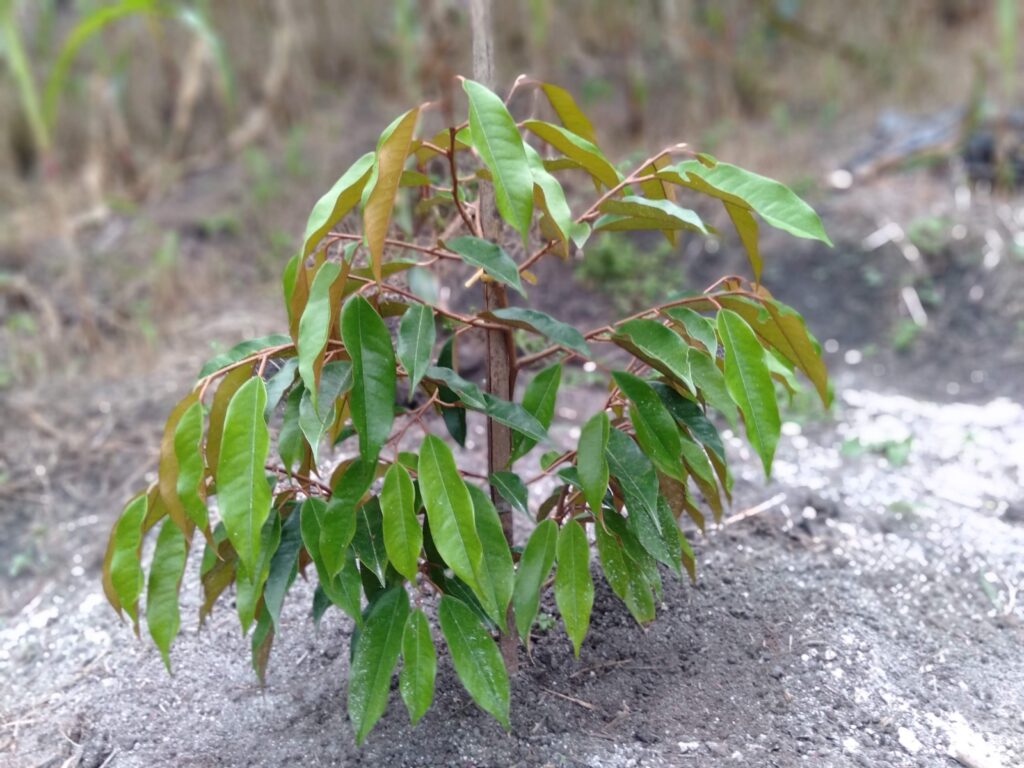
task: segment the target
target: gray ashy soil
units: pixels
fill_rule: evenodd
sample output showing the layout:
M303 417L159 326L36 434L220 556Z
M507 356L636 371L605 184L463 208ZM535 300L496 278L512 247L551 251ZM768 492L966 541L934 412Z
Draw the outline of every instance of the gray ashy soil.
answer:
M605 587L599 585L594 622L577 662L559 626L540 633L514 680L511 736L471 704L443 655L435 705L417 728L410 727L397 695L363 748L355 749L345 713L344 682L350 624L330 610L316 632L307 618L311 588L300 584L287 602L266 688L260 689L248 665L248 648L227 605L198 633L194 622L195 584L186 584L185 631L173 650L174 676L168 678L152 644L138 642L105 604L98 585L99 547L108 519L66 517L65 525L85 527L84 545L44 579L34 599L0 625L0 767L43 766L497 766L954 766L1017 766L1024 765L1024 610L1015 590L1024 586L1024 407L1002 398L986 405L936 404L849 388L832 422L788 423L770 486L736 440L730 441L737 460L736 520L696 541L701 569L696 586L666 578L665 604L652 626L640 629ZM764 511L742 514L767 500Z

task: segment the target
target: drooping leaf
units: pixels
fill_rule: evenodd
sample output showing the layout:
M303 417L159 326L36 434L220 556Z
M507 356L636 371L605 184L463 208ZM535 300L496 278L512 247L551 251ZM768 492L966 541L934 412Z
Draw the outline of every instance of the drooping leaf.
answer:
M357 744L361 744L369 732L385 710L393 672L402 648L402 638L409 611L408 595L399 585L380 592L370 606L364 623L356 641L349 675L348 698L348 713L353 725Z
M170 517L162 524L157 540L149 575L146 604L146 618L149 631L161 653L165 665L170 672L169 648L180 628L180 616L178 596L188 550L186 535Z
M290 357L281 364L279 368L266 382L267 394L267 403L265 417L268 421L284 395L294 383L298 362L297 357Z
M610 425L607 413L601 410L590 418L581 429L578 443L576 464L579 478L587 502L594 514L600 516L609 481L609 471L606 456Z
M289 336L280 334L272 334L267 336L246 340L238 343L225 352L219 354L206 361L200 370L197 378L201 379L268 348L288 345L293 341Z
M582 166L596 179L609 188L616 186L620 180L619 173L595 144L565 128L542 121L533 119L525 121L524 126L539 138Z
M762 266L762 260L759 249L758 234L758 224L756 219L748 208L725 201L725 208L733 224L748 255L755 281L760 281Z
M570 240L581 248L589 237L591 227L585 222L577 223L573 218L564 190L558 180L547 170L541 157L530 145L526 144L525 149L536 189L539 190L539 197L535 192L535 199L556 229L556 238L562 242L561 254L568 257L568 244ZM544 226L543 218L540 226Z
M722 517L723 509L714 470L708 457L701 446L687 437L681 437L680 442L685 466L713 511L716 521Z
M357 294L346 302L341 315L341 334L352 361L353 387L349 398L353 424L359 435L360 455L369 460L375 459L381 447L388 437L393 423L396 388L395 369L395 357L388 329L381 318L365 298Z
M419 111L417 106L394 120L381 135L378 142L373 170L367 183L363 213L363 231L370 253L373 275L379 283L382 278L382 264L384 245L405 163L410 151Z
M356 528L352 542L361 564L371 570L381 584L385 584L388 559L384 538L383 519L378 499L374 497L369 499L355 510Z
M464 262L481 269L492 278L512 288L522 295L527 295L524 291L515 261L496 243L469 235L454 238L446 241L447 247L461 257Z
M684 229L708 234L708 230L699 215L693 210L684 208L667 199L655 199L634 195L618 198L611 198L602 203L598 209L604 213L626 218L650 220L669 230ZM598 228L607 228L599 221L594 225Z
M626 372L616 371L612 373L616 384L631 401L629 412L640 445L648 456L662 472L681 481L685 479L682 469L679 430L674 420L651 385L638 377Z
M208 536L208 512L205 500L204 468L201 447L203 420L203 408L201 403L195 401L182 415L175 430L173 439L178 471L176 486L176 493L189 520Z
M637 622L642 624L651 621L655 618L655 608L653 596L641 569L630 558L622 544L613 533L606 531L602 525L595 525L596 542L602 570L611 589L625 604Z
M557 543L557 565L554 588L556 602L568 635L573 645L575 656L579 657L580 646L589 626L590 616L594 598L594 589L589 568L589 545L584 528L576 521L571 519L561 528Z
M765 352L753 331L740 315L728 309L723 309L718 313L717 326L725 352L725 380L730 394L742 412L748 438L755 451L761 458L766 475L770 474L771 464L781 427L774 386L764 358Z
M701 315L688 307L682 306L667 308L664 312L674 323L682 326L686 333L691 337L701 343L712 358L717 357L717 339L714 322L708 318Z
M324 365L320 375L319 396L316 404L307 389L303 393L299 408L299 426L312 452L314 464L319 461L319 449L321 443L336 420L338 398L348 391L353 384L352 365L348 360L332 360Z
M314 206L308 218L304 235L303 258L311 253L323 237L339 221L360 201L363 190L370 176L374 162L375 152L368 152L358 159L338 180L329 191L322 196Z
M228 537L238 554L240 563L248 573L254 573L259 554L260 531L270 512L271 493L264 474L269 445L269 435L264 416L266 397L265 385L261 378L253 377L241 386L230 401L225 418L222 446L216 472L218 506Z
M441 414L447 430L454 440L461 446L465 446L467 431L466 408L458 405L446 405L456 403L460 398L449 388L443 385L438 387L438 394L441 404ZM437 359L437 367L450 369L457 373L457 368L454 358L456 335L451 335L443 345Z
M248 570L240 563L237 569L235 603L243 634L247 633L257 615L264 586L269 575L272 558L280 543L281 537L281 517L275 512L269 516L261 529L257 563L253 570Z
M147 495L141 494L128 503L113 528L104 561L104 587L108 600L119 613L124 610L132 619L137 631L138 623L137 602L143 588L143 573L140 561L140 554L143 532L143 522L147 513Z
M559 86L549 83L543 83L541 87L549 102L565 128L594 145L597 143L593 127L589 120L576 103L571 93Z
M326 261L317 271L312 283L306 305L299 322L298 347L299 373L307 391L311 396L314 409L318 407L319 371L318 365L330 333L332 307L330 299L331 288L341 273L342 267L338 262Z
M415 724L428 709L433 699L437 664L435 648L426 615L421 609L415 609L408 614L402 638L402 666L399 676L399 687L402 698L409 712L411 722Z
M616 479L623 494L626 507L629 513L628 522L630 528L645 550L654 558L679 572L679 547L674 520L668 528L659 512L657 502L659 491L656 471L651 461L634 441L620 430L613 428L610 432L607 452L610 474Z
M388 557L395 569L411 581L415 579L420 551L422 547L422 530L415 513L415 490L414 485L406 469L399 463L391 466L385 475L380 497L380 505L383 516L384 542Z
M680 336L659 322L646 318L638 318L618 324L613 340L646 363L692 390L693 386L687 358L687 345Z
M315 497L306 499L301 509L300 521L303 544L315 566L320 583L318 588L329 601L340 608L359 625L362 623L361 600L361 587L358 566L351 548L346 545L341 554L341 564L337 573L332 577L328 572L320 553L320 543L321 535L320 520L323 518L326 506L323 500ZM354 534L354 520L351 527Z
M476 528L481 541L483 553L480 578L481 590L486 592L487 599L486 606L494 608L494 620L501 631L505 632L505 616L513 593L514 571L511 553L503 532L501 521L495 508L488 495L475 485L468 485L474 509L474 516Z
M494 420L512 427L518 433L535 441L547 439L547 432L545 427L521 405L500 398L482 390L475 384L461 377L451 369L432 366L427 369L426 378L443 382L450 391L454 393L466 407L483 412Z
M711 356L691 346L688 351L687 356L691 375L695 386L702 396L706 403L723 414L731 426L735 427L737 418L736 405L729 393L723 373Z
M546 429L550 427L555 409L557 394L561 382L562 363L555 363L539 371L526 386L521 406L530 414ZM520 434L514 434L513 439L512 462L528 453L538 441Z
M798 237L819 240L831 246L831 242L814 210L787 187L779 182L725 162L716 162L709 167L697 159L682 161L672 169L658 174L668 180L685 185L739 207L754 211L770 225Z
M441 557L457 576L476 590L479 588L477 577L481 567L482 545L476 529L472 500L465 483L458 472L451 450L442 440L432 435L426 435L419 453L419 484L434 543Z
M513 508L525 515L529 515L528 500L528 489L518 474L510 471L499 471L490 474L488 479L491 486L497 490L501 497L511 504Z
M300 422L302 400L307 397L304 387L300 381L293 386L286 399L281 426L277 437L278 451L285 469L291 471L296 462L300 460L305 444L304 437Z
M302 546L300 510L297 505L282 522L280 542L271 559L269 573L263 589L264 606L275 628L279 626L280 614L287 591L296 577L299 552Z
M224 435L225 418L230 403L237 390L253 376L252 367L247 365L233 369L222 378L214 394L209 413L207 437L205 445L205 455L206 465L215 478L219 462L220 448Z
M324 509L320 518L319 552L328 576L333 579L341 570L345 563L346 551L355 534L357 523L356 512L373 481L376 470L376 462L359 457L351 463L337 481L330 500Z
M591 352L583 335L574 327L556 319L545 313L531 308L507 307L484 313L484 317L497 320L506 324L533 331L547 338L552 342L571 350L582 357L589 359Z
M522 139L514 121L498 96L481 84L467 79L462 82L469 101L469 127L473 144L493 179L496 206L502 218L526 240L532 216L533 202L533 182Z
M517 631L524 641L528 641L530 629L536 616L539 605L539 592L555 561L558 529L553 520L545 519L538 524L528 539L519 562L516 574L513 595L514 612Z
M405 312L399 324L397 350L398 357L408 377L407 384L410 395L424 375L430 360L436 337L436 332L433 312L431 308L422 304L412 303Z
M438 609L438 617L442 632L448 645L455 670L465 689L479 706L498 720L506 730L510 728L509 717L509 681L507 672L496 644L469 607L459 600L449 595L442 595Z

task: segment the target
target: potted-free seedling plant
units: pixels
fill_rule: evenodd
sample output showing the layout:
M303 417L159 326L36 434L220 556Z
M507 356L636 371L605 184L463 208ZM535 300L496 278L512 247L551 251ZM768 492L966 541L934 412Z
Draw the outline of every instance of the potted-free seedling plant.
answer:
M733 485L717 424L740 424L768 473L780 431L776 387L790 387L795 369L803 372L826 403L830 392L818 345L797 313L776 300L760 283L759 220L802 238L829 241L815 212L782 184L675 144L623 172L599 148L594 128L567 90L520 77L512 90L535 89L550 120L512 117L503 99L476 81L463 80L468 120L427 136L416 131L426 106L401 114L312 208L301 247L283 271L288 333L244 342L205 364L190 392L173 408L162 435L158 480L128 503L111 534L102 575L107 597L138 628L142 612L165 661L180 624L178 594L190 551L201 550L202 621L232 584L242 631L251 634L253 666L263 678L286 596L297 578L315 583L313 619L335 605L353 621L347 705L356 740L361 742L386 709L393 673L413 723L432 703L440 640L463 686L477 704L509 728L509 674L519 644L528 642L543 589L549 587L575 654L587 635L598 571L640 624L653 621L663 573L694 573L694 556L679 524L685 516L704 528L706 509L717 521ZM597 233L656 230L671 240L710 230L686 201L701 196L721 201L749 257L753 279L725 276L703 292L657 305L615 323L583 331L530 305L540 259L586 258L587 241ZM605 405L583 420L577 444L559 450L549 437L564 367L593 361L608 383ZM481 311L459 312L438 300L438 282L457 277L482 286ZM472 334L486 339L485 383L459 375L459 344ZM467 412L479 412L488 426L487 469L466 450ZM513 545L512 517L516 511L532 519L523 547ZM542 340L521 356L515 343L528 335ZM144 559L144 538L155 528L155 544ZM587 193L567 196L563 179ZM549 488L535 504L528 489Z

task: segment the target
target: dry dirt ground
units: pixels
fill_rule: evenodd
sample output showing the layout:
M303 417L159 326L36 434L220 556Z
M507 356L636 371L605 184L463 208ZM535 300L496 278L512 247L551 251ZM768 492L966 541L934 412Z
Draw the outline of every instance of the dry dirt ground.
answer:
M729 439L738 481L732 519L706 536L692 535L700 562L696 585L667 579L662 612L650 628L639 628L605 588L598 586L595 619L577 662L558 624L540 632L514 680L511 735L478 710L459 686L443 653L436 704L417 728L410 727L397 697L362 749L355 749L343 702L350 623L331 610L316 631L308 618L312 589L300 582L288 598L265 689L258 686L229 604L198 630L195 580L185 584L184 630L173 651L174 675L168 678L152 644L137 641L104 602L97 579L103 544L120 502L153 471L159 423L202 356L181 351L197 338L237 339L273 329L256 301L236 300L213 329L183 325L146 369L76 379L58 377L5 402L0 447L9 472L0 514L6 528L0 548L0 767L309 766L952 766L1016 768L1024 764L1024 593L1024 394L1020 386L1024 346L1020 257L1006 246L994 265L984 221L1017 217L1018 200L960 212L946 187L925 179L930 198L917 196L918 211L979 223L965 236L912 259L901 238L872 237L887 223L874 210L906 223L909 179L867 193L870 204L851 214L849 201L830 201L825 208L840 247L832 254L799 247L777 252L766 282L807 313L837 372L837 407L828 417L798 401L791 409L770 484L736 438ZM910 346L894 352L888 342L906 313L903 286L925 295L930 321ZM563 317L586 325L602 299L561 282L543 296ZM581 386L562 392L558 439L571 444L573 423L596 392ZM728 257L702 252L687 266L694 284L731 268Z

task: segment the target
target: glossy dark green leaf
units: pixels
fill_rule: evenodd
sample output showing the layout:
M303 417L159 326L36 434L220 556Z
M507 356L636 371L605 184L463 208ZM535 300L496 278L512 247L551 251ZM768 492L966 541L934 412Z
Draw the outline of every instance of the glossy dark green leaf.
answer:
M546 429L550 427L555 410L557 395L561 379L562 363L555 363L539 371L526 386L522 401L522 407L530 414ZM530 451L536 444L537 440L515 433L513 440L512 461L517 460Z
M149 631L160 652L166 667L170 671L169 649L180 627L180 615L178 597L188 551L188 547L185 535L172 519L167 518L162 525L158 536L148 579L146 606L146 617Z
M353 385L350 397L350 406L353 424L359 435L361 456L368 460L375 459L381 447L388 437L394 420L395 397L396 393L395 356L387 326L365 298L357 294L346 301L341 314L341 334L352 361Z
M449 390L454 393L465 406L473 410L481 411L493 419L509 426L526 437L535 441L547 439L546 428L521 405L504 400L482 390L475 384L463 378L449 368L432 366L427 369L426 378L444 383Z
M735 427L737 420L736 404L733 400L727 387L724 375L714 360L707 354L692 346L688 351L687 357L691 374L695 387L708 405L722 413L731 426Z
M687 361L687 345L680 336L659 322L646 318L638 318L618 324L614 338L615 342L632 353L644 362L671 377L688 388L693 389L689 365Z
M202 531L208 531L208 512L205 500L205 487L204 466L201 447L204 411L201 403L195 402L181 416L174 433L174 448L178 469L176 484L176 494L188 518Z
M286 470L291 471L295 464L300 461L303 449L306 444L300 422L301 404L305 394L305 387L299 381L290 391L286 399L281 426L277 439L279 455Z
M428 709L433 699L437 664L435 647L426 615L421 609L413 609L407 618L402 640L402 666L399 676L399 687L401 696L408 710L411 722L415 724Z
M580 647L588 629L594 597L594 589L589 567L589 545L584 529L577 521L570 519L559 532L557 544L557 565L554 589L556 602L568 635L573 645L575 656L579 657Z
M609 470L606 455L610 426L606 411L600 411L590 418L581 429L578 442L576 464L578 471L578 477L588 504L595 514L600 515L609 481Z
M503 633L505 630L506 612L512 596L514 580L514 569L510 550L504 535L500 519L492 501L486 493L475 485L468 485L468 489L473 503L475 524L481 542L483 553L479 578L481 590L486 598L485 607L493 613L493 619Z
M438 395L442 404L441 409L442 418L449 433L459 446L465 446L467 433L466 410L463 406L449 406L444 404L456 403L460 398L446 386L441 385L438 389ZM437 361L437 367L455 370L454 355L454 348L456 337L452 334L442 346Z
M636 443L622 431L612 428L610 432L607 454L610 473L617 481L622 492L629 515L628 520L629 527L645 550L654 558L679 572L679 547L674 522L668 528L659 512L657 502L659 491L657 476L654 466Z
M393 587L380 593L371 604L355 645L349 676L348 695L348 713L354 729L357 745L361 743L385 710L390 689L392 673L397 663L402 646L402 638L409 611L408 597L403 587Z
M300 319L297 345L299 373L306 389L311 395L314 408L318 405L318 380L316 364L322 353L329 337L332 311L330 296L331 288L340 275L342 267L338 262L329 261L322 264L316 273L309 291L307 302Z
M264 417L266 398L265 384L261 378L253 377L241 386L231 399L226 412L220 455L216 471L218 508L229 539L238 554L240 563L247 573L254 573L259 556L260 532L270 513L271 493L265 475L265 467L269 446L269 433Z
M740 315L728 309L723 309L718 313L717 326L725 352L725 380L730 394L742 412L748 438L755 451L761 458L766 475L770 474L771 464L781 427L774 386L765 361L765 351L753 331Z
M717 337L714 322L708 318L701 315L688 307L682 306L667 308L664 312L674 323L680 324L688 335L702 344L711 357L717 357Z
M547 338L553 343L564 347L585 358L589 358L592 354L582 334L574 327L556 319L545 313L531 308L507 307L484 313L485 317L496 319L503 323L533 331Z
M201 368L197 377L201 379L220 370L240 361L269 347L281 346L289 344L293 341L289 336L280 334L273 334L243 341L235 345L230 349L207 360Z
M629 411L631 421L635 429L638 442L648 456L662 472L681 481L685 479L680 460L681 456L679 430L674 420L651 385L642 379L627 372L615 371L613 377L617 385L631 402Z
M602 570L611 589L625 604L637 622L642 624L651 621L655 618L655 608L653 595L642 571L631 559L617 536L598 524L595 528L596 543Z
M407 382L410 395L423 376L429 364L436 337L436 333L433 310L425 305L413 303L405 312L399 324L397 350L398 357L408 377Z
M525 484L518 474L510 471L499 471L491 474L488 479L492 487L496 489L503 499L509 502L513 508L525 515L529 515L528 498L528 490Z
M273 412L277 407L284 396L294 383L297 370L298 361L296 357L291 357L281 362L279 369L266 380L267 396L267 404L265 414L265 418L269 421Z
M384 542L389 560L396 570L411 581L416 577L418 560L422 545L422 529L415 513L415 490L414 485L406 469L401 464L393 464L385 475L380 497L380 505L383 516L383 526Z
M495 201L502 218L526 240L532 217L533 195L533 182L522 139L514 121L498 96L484 86L471 80L463 80L463 86L469 100L469 127L473 144L492 176L495 193Z
M449 249L458 254L466 263L481 269L492 278L511 287L522 295L527 295L524 291L515 261L496 243L469 235L450 239L445 243Z
M367 183L363 212L363 230L370 256L373 274L378 283L382 278L382 265L384 245L405 163L410 151L419 111L418 107L408 111L394 120L381 135L377 146L373 170Z
M753 210L770 225L800 238L817 239L831 246L831 242L822 225L820 219L810 206L784 185L774 180L724 162L715 162L710 168L698 159L682 161L668 173L668 180L675 181L671 174L677 174L685 185L739 207Z
M449 648L454 668L465 689L479 706L498 720L506 729L510 729L509 716L509 699L510 695L508 675L496 644L469 607L459 600L448 595L443 595L438 606L438 617L441 629Z
M479 586L477 579L483 554L482 545L476 529L472 500L466 485L458 471L451 451L442 440L432 435L426 435L419 453L419 485L435 546L439 554L456 575L476 590Z
M356 525L352 543L360 562L374 573L382 585L386 582L386 572L388 561L383 525L383 518L378 499L370 498L355 511Z
M299 551L302 547L300 511L297 505L284 520L281 527L281 537L280 542L271 560L269 573L263 590L264 608L268 613L275 628L279 626L280 614L287 591L296 577Z
M299 408L299 426L312 450L314 463L319 462L319 447L336 419L337 399L351 388L353 383L352 365L349 361L334 360L324 365L320 377L319 395L315 404L308 390L304 391Z
M539 605L539 592L549 573L555 560L558 529L553 520L545 519L538 524L528 539L519 562L516 574L513 595L513 602L516 627L521 638L526 642L529 638L529 632L537 613Z
M257 563L253 570L248 570L240 563L237 569L235 603L243 634L247 633L256 617L259 607L259 603L267 578L268 580L272 559L279 546L281 538L281 516L275 511L268 518L261 529Z
M376 462L365 460L361 457L352 462L337 482L331 497L320 518L319 552L327 574L331 578L338 574L344 565L347 549L355 534L357 522L356 512L363 498L373 481L376 469Z
M619 184L620 174L595 144L565 128L543 121L530 119L524 122L524 126L539 138L582 166L596 179L609 188Z
M364 188L370 176L375 158L375 152L369 152L360 157L315 204L308 218L304 236L303 257L308 256L320 241L331 229L340 220L359 202Z

